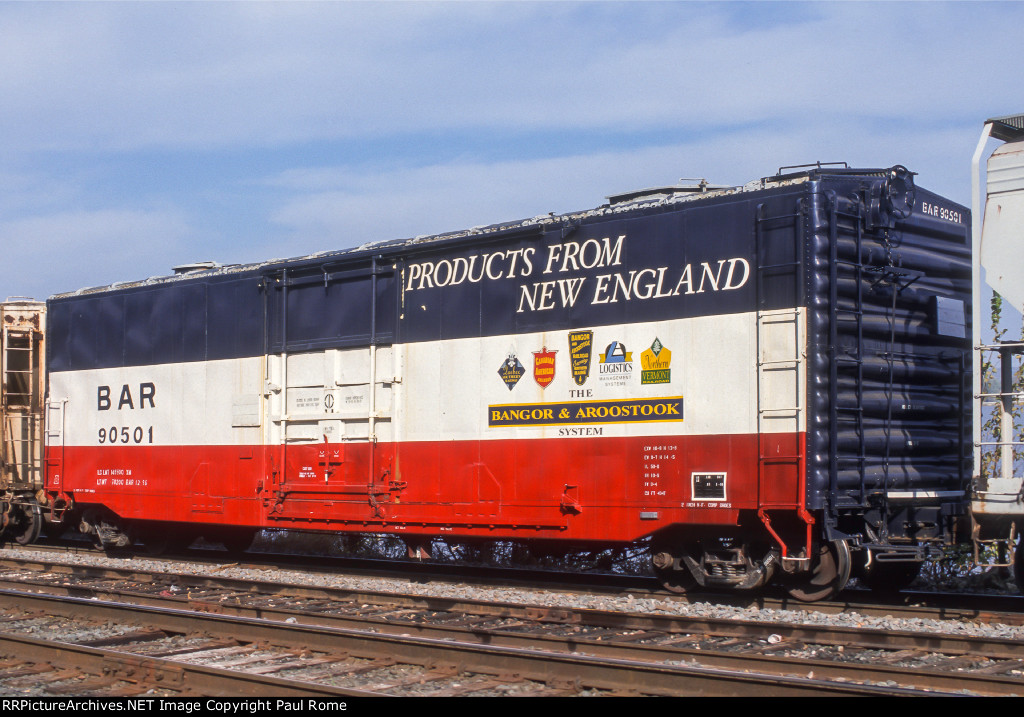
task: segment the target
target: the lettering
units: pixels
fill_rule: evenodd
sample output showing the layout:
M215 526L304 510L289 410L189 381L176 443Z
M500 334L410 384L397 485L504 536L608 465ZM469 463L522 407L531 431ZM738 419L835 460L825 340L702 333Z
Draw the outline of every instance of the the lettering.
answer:
M552 245L548 249L548 259L543 273L547 274L555 270L563 272L617 265L621 264L622 247L626 236L620 235L613 246L609 237L601 240L589 239L581 244L575 241Z
M751 278L751 263L743 257L722 258L679 265L649 266L617 271L611 268L623 266L626 253L626 234L615 237L591 238L580 241L565 241L540 248L530 247L418 262L406 266L403 277L404 290L409 292L504 280L529 279L537 266L545 280L524 282L518 286L516 313L540 312L574 308L589 301L589 305L613 304L733 291L746 286ZM533 262L538 251L542 251L542 262ZM561 278L557 274L573 274Z
M144 382L139 384L138 393L138 409L145 409L147 402L150 408L155 408L155 384L151 382ZM111 389L108 385L98 386L97 395L97 410L103 411L112 409ZM119 395L117 410L127 409L131 410L136 408L135 400L128 384L124 384L121 389Z
M560 296L562 307L571 307L575 305L585 278L565 279L536 283L529 287L523 284L520 288L520 301L517 313L522 313L525 305L532 311L552 309L556 307L555 299ZM554 289L559 288L559 294L555 296Z
M515 422L548 421L553 420L553 409L548 409L532 408L498 410L491 408L491 423L504 422Z
M961 224L963 223L963 217L962 213L942 206L927 202L922 202L921 211L925 215L937 217L946 221Z
M585 425L589 424L676 421L683 421L683 397L667 398L610 400L524 405L488 406L488 426L495 427L562 425Z
M492 280L528 277L533 271L532 258L536 251L534 247L529 248L473 255L469 257L460 257L415 263L407 266L405 280L405 290L410 291L441 287L455 286L465 283L479 283L485 279Z
M603 435L603 427L573 427L569 428L559 428L558 435L562 437L573 437L596 436Z

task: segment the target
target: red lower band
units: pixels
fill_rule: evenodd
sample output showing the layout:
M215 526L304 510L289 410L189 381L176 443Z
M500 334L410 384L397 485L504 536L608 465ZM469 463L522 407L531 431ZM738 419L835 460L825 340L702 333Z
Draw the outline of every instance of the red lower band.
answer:
M548 538L629 542L670 524L735 525L741 510L798 509L804 505L804 435L796 434L737 435L611 438L585 434L599 429L562 428L557 439L464 442L347 443L276 446L109 446L48 448L47 488L51 495L69 495L77 505L103 505L124 519L252 526L262 528L380 531L502 538Z

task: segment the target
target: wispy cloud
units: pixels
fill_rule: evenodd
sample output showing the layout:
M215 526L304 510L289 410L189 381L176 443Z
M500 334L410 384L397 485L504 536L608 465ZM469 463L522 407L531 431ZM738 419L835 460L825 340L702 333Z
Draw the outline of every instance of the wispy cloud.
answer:
M484 128L503 130L699 128L802 117L806 114L901 118L910 110L924 117L984 99L990 82L1015 79L1007 63L991 63L979 78L980 63L1014 41L1024 10L1019 4L828 3L803 5L805 17L773 20L770 11L756 6L683 3L555 4L160 3L151 5L95 4L0 8L3 17L0 129L22 147L78 150L232 146ZM752 25L737 21L738 8L748 8L763 21Z

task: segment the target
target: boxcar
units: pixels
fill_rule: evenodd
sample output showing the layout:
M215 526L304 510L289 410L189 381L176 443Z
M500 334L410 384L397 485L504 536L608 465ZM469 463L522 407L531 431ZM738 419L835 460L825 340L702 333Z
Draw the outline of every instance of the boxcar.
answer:
M43 409L44 395L45 303L27 299L15 298L0 303L0 534L22 544L32 543L39 536L43 521L41 505L46 503L43 487L43 462L44 440Z
M1021 362L1024 355L1024 340L1008 340L982 333L981 307L976 306L973 343L977 348L974 366L974 468L972 514L975 522L971 532L976 563L983 556L995 566L1013 566L1018 588L1024 592L1024 553L1017 538L1024 523L1024 478L1020 462L1024 445L1024 426L1022 422ZM981 296L983 268L985 280L1001 298L1002 307L1012 306L1018 313L1024 310L1024 186L1024 113L987 119L973 159L974 217L974 296ZM987 161L983 184L980 164L987 143L991 138L1005 143L993 150ZM986 365L990 366L992 376L986 376Z
M417 551L437 536L610 546L649 540L654 568L669 589L685 590L696 585L753 588L779 578L802 600L830 596L859 568L867 578L909 574L938 546L953 539L965 509L970 471L970 211L916 186L906 168L861 170L816 166L731 188L675 187L614 197L596 209L254 265L186 267L177 275L59 295L49 301L47 488L53 516L73 521L106 545L200 534L243 546L255 530L267 528L399 533Z

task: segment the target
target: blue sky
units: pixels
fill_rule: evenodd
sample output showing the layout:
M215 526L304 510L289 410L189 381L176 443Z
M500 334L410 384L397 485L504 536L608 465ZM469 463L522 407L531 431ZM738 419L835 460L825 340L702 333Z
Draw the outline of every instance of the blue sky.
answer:
M734 185L772 174L781 166L827 160L867 166L905 165L919 174L917 183L970 205L970 159L984 118L1024 111L1024 75L1017 67L1024 20L1024 3L457 2L453 3L0 3L0 294L35 296L168 273L173 265L202 260L236 263L296 255L600 205L608 194L696 177Z

